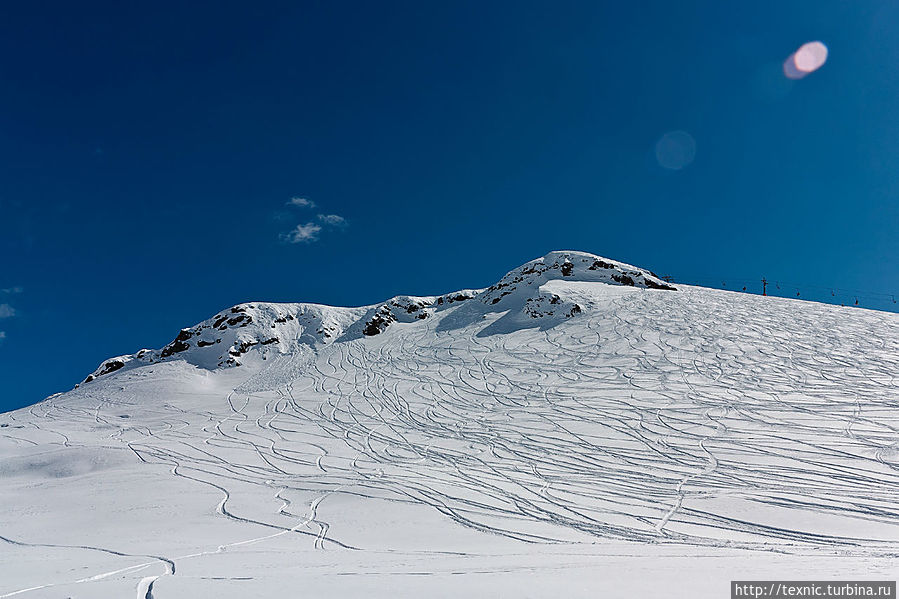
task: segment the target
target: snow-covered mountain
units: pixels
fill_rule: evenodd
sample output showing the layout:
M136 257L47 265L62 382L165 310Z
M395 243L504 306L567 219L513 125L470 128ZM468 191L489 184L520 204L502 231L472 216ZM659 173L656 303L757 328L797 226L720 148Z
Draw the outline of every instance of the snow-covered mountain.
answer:
M96 597L447 596L637 596L679 589L687 596L724 596L729 579L895 579L899 540L899 315L667 284L648 270L580 252L554 252L517 268L488 288L424 297L399 296L377 305L354 308L249 301L182 331L165 347L106 360L76 388L0 419L0 597Z
M542 258L534 260L507 274L496 284L485 290L463 290L445 295L424 297L398 296L378 305L359 308L343 308L301 303L281 304L258 302L237 305L179 333L173 341L160 350L141 350L135 354L115 357L105 361L83 382L90 382L100 376L123 369L175 359L208 369L239 366L244 355L253 349L255 357L265 359L273 355L283 355L338 341L345 341L381 334L392 322L409 323L429 318L459 302L477 298L479 307L465 310L465 314L474 319L484 318L489 313L507 312L515 327L534 326L533 319L540 319L540 326L580 313L580 306L542 289L542 285L553 279L587 281L644 288L672 290L676 289L648 271L581 252L551 252Z

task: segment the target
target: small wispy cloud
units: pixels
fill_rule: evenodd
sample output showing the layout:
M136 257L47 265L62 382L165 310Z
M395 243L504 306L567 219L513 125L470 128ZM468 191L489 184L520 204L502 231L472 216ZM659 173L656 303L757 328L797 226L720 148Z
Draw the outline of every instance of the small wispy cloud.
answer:
M5 318L10 318L16 315L16 311L11 305L7 303L2 303L4 304L0 304L0 319Z
M348 226L348 222L343 216L336 214L317 213L315 220L296 225L294 229L279 235L281 242L290 244L311 243L318 241L325 227L333 229L342 229ZM314 209L318 205L313 201L304 197L295 196L286 202L286 206L307 209ZM282 214L276 213L276 220L284 220L290 217L289 211Z
M347 225L347 222L345 218L339 215L333 214L318 214L317 216L320 222L330 226L343 227Z
M302 243L311 243L318 240L322 227L314 222L307 222L309 223L299 225L289 232L281 234L281 240L287 243L293 244Z
M1 341L6 338L6 334L4 331L0 331L0 341Z
M18 294L23 292L24 291L23 287L19 286L18 286L13 287L0 289L0 291L4 294Z
M316 207L316 203L304 197L292 197L285 205L301 208L309 208L311 209Z

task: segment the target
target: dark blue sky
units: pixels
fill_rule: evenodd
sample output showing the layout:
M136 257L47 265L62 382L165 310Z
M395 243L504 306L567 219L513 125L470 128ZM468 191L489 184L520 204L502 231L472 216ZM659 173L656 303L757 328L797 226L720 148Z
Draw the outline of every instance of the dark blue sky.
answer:
M696 281L780 279L801 285L896 293L899 287L899 3L871 2L533 2L228 3L7 3L0 16L0 285L0 410L22 406L71 387L107 357L166 344L179 330L243 300L306 301L343 305L370 304L400 293L431 294L491 284L509 269L553 249L581 249ZM785 79L780 65L801 43L822 40L831 51L825 66L799 81ZM685 131L696 141L695 161L680 170L665 169L657 161L657 141L670 131ZM284 206L294 196L314 201L316 208ZM330 224L317 215L340 215L346 223Z

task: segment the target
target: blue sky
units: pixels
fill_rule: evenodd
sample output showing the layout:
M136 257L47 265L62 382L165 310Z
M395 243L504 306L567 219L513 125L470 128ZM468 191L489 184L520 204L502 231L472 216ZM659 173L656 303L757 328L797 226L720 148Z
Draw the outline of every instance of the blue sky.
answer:
M23 406L73 386L107 357L166 344L180 330L240 301L261 300L357 305L377 302L399 293L432 294L491 284L509 269L553 249L582 249L692 281L781 280L819 291L833 287L889 294L899 292L899 3L875 2L595 2L171 3L18 3L4 8L0 38L0 410ZM820 39L830 49L826 65L799 81L785 78L781 65L802 43ZM693 161L677 170L663 167L656 149L669 132L685 132L696 148ZM288 205L294 197L315 205Z

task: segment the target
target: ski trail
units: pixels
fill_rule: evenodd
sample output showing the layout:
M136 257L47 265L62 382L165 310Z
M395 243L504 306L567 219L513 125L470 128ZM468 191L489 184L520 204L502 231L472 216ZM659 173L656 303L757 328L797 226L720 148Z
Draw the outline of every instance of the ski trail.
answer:
M153 576L142 578L139 583L138 582L136 599L155 599L152 590L154 584L159 577L157 576Z

